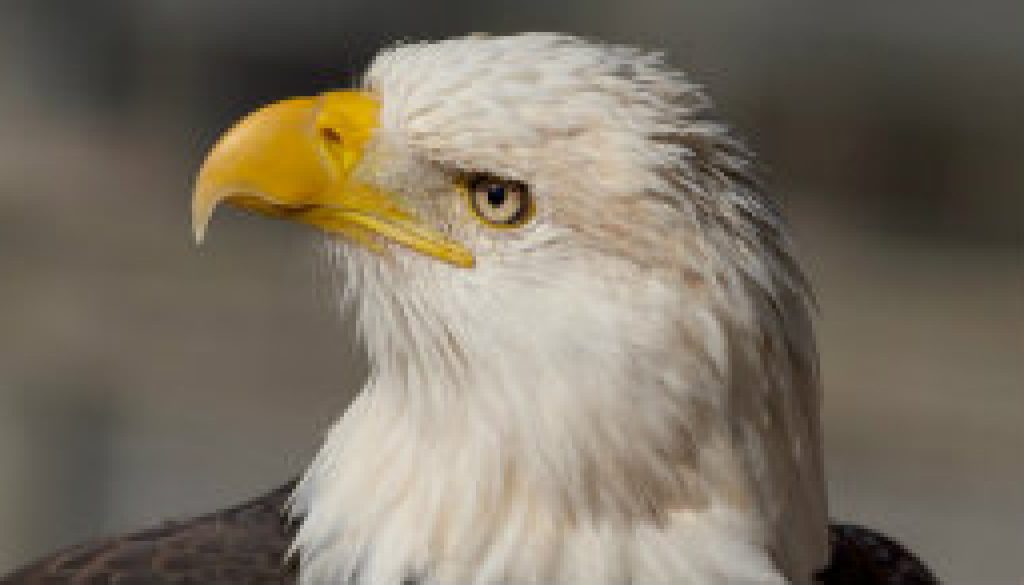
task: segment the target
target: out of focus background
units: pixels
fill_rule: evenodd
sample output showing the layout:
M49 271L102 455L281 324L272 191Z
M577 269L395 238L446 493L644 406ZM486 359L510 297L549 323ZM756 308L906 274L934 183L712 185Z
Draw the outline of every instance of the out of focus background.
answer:
M670 60L708 87L724 117L764 156L774 189L788 210L822 306L819 328L826 386L825 423L833 515L878 527L907 542L950 584L1006 585L1024 580L1024 2L790 2L653 0L483 3L474 1L266 0L3 0L0 4L0 474L0 573L69 543L209 510L258 493L299 472L364 375L363 358L321 287L312 234L296 227L223 213L203 249L193 247L188 217L191 178L206 148L231 120L270 100L352 84L377 49L399 41L484 31L557 30L666 50Z

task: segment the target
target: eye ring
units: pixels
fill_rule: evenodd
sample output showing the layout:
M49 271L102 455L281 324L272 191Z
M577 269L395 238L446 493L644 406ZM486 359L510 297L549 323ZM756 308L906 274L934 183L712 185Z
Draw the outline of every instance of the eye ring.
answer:
M491 227L507 229L521 227L531 220L535 212L535 206L528 185L520 181L508 180L482 173L468 176L464 184L471 211L481 222Z

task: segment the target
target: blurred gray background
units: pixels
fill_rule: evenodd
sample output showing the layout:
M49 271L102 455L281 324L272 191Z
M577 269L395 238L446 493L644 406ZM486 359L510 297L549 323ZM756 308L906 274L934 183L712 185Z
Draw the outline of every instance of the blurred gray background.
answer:
M192 246L187 212L191 178L204 151L231 120L266 101L351 84L377 49L394 42L478 31L559 30L664 50L717 98L721 114L762 154L793 224L822 305L819 327L826 385L825 425L833 515L881 528L912 545L949 583L1002 585L1024 583L1024 30L1024 2L760 2L750 1L520 2L353 0L271 2L267 0L3 0L0 4L0 459L0 573L62 545L214 508L258 493L300 471L364 374L361 355L321 289L310 232L224 212L204 249Z

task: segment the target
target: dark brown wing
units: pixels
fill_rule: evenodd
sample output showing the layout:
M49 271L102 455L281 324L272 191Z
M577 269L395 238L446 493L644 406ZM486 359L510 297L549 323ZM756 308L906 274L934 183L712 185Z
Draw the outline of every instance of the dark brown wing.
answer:
M169 523L161 527L132 535L72 548L40 561L0 580L0 585L292 585L295 581L295 569L284 560L292 537L282 511L294 484L288 484L262 497L239 506L184 522Z
M824 585L938 585L938 581L922 562L900 544L874 531L858 526L834 523L830 528L831 561L828 567L818 575L818 582Z

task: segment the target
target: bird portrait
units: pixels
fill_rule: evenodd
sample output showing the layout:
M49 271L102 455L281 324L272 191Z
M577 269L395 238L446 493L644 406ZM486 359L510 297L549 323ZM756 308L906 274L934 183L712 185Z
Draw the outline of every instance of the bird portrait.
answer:
M557 34L527 33L399 44L380 51L355 87L277 101L250 114L221 135L196 174L190 210L195 240L217 247L209 233L216 209L230 207L306 225L318 232L335 304L349 313L371 364L364 388L335 422L303 475L276 491L229 510L63 551L0 580L3 585L121 584L298 585L761 585L932 584L935 578L905 547L867 528L831 522L826 498L820 413L823 390L814 331L815 301L777 205L761 178L755 155L717 118L704 89L653 52Z

